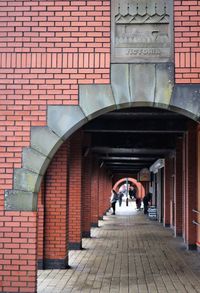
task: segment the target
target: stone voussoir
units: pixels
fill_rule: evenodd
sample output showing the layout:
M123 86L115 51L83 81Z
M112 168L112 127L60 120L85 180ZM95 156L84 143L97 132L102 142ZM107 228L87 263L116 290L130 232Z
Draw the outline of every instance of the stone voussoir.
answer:
M112 111L117 109L116 103L114 98L112 89L110 84L105 84L107 85L80 85L79 91L80 105L86 117L90 120L95 118L109 111Z
M10 211L33 211L37 210L37 194L32 192L28 192L20 190L6 190L5 193L5 210Z
M31 130L31 148L36 150L40 153L51 159L62 144L63 144L64 140L50 129L50 128L46 126L44 127L32 127Z
M24 168L40 175L44 175L45 172L50 162L50 159L44 155L35 150L31 148L24 148L23 151L23 168Z
M14 172L14 190L21 190L27 192L39 192L40 186L42 180L42 176L29 170L22 168L20 169L15 169Z
M48 124L49 128L53 131L60 137L64 140L66 139L74 132L82 126L88 121L80 106L72 106L68 105L70 106L48 106Z

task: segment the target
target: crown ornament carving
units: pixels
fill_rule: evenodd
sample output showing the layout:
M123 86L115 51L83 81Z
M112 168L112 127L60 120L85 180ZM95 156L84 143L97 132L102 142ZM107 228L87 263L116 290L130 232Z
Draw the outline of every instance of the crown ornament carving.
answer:
M123 0L119 0L118 5L118 10L116 14L115 15L115 23L118 24L138 24L147 23L152 24L156 23L163 24L169 24L170 20L170 16L167 12L167 2L165 1L162 6L158 12L158 4L156 0L155 1L152 6L152 0L151 2L151 6L148 6L148 1L146 2L145 9L139 9L141 4L140 1L134 2L136 1L130 1L126 4ZM144 6L144 1L143 4Z

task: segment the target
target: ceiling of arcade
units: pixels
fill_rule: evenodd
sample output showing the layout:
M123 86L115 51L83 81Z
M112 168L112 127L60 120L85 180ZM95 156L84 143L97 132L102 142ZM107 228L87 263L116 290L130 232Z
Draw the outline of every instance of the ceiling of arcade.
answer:
M132 108L124 110L116 111L105 114L94 120L93 120L84 126L84 132L91 135L91 146L90 151L95 154L100 162L104 162L107 168L111 170L112 173L131 173L133 174L145 167L149 167L158 159L163 158L174 151L177 138L181 138L184 132L186 131L188 118L173 112L149 108Z

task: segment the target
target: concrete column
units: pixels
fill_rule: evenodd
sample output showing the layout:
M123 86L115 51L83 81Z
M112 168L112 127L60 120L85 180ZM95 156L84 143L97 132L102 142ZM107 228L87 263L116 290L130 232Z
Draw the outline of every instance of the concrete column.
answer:
M69 174L69 241L68 248L76 250L82 248L82 234L81 215L81 211L82 199L81 195L82 189L82 138L82 132L78 130L70 139L70 151Z

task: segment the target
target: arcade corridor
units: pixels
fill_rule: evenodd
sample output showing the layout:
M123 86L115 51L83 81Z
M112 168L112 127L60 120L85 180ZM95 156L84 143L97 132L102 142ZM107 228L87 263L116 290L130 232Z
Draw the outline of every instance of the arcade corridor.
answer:
M133 293L172 293L177 292L182 293L187 292L191 293L196 292L200 292L200 255L196 252L183 250L182 241L178 238L172 238L172 230L163 228L158 222L152 221L145 217L142 212L137 212L132 202L127 208L124 202L122 208L117 207L117 215L112 217L109 211L100 224L100 228L92 228L91 238L83 238L83 250L75 251L70 251L69 256L71 269L66 270L46 270L38 272L38 293L92 292Z

